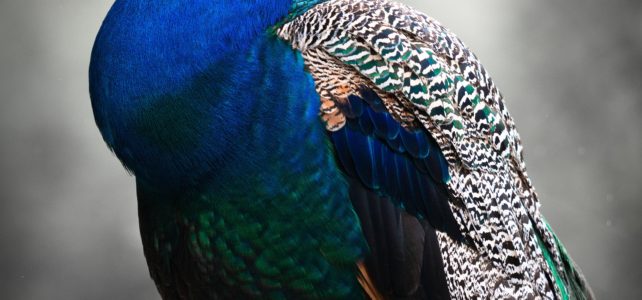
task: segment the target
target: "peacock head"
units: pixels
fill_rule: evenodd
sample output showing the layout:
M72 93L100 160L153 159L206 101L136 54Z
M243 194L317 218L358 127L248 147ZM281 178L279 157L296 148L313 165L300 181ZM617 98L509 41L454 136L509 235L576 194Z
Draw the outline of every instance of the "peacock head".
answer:
M229 147L220 147L224 142L234 138L236 128L242 128L243 124L232 124L238 119L225 117L236 114L245 106L236 105L250 94L240 94L239 81L248 81L251 75L259 70L250 68L248 60L250 49L272 34L271 28L300 14L322 0L117 0L103 23L95 42L90 65L90 90L95 119L104 139L128 169L141 178L165 176L162 181L170 181L185 177L184 172L196 173L207 162L226 157L225 151L230 152Z

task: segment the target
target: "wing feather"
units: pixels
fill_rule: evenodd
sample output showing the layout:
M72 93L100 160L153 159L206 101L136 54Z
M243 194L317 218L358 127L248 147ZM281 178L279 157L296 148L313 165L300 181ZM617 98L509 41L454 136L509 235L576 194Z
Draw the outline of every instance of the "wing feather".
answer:
M385 0L360 1L352 0L331 0L317 6L280 27L276 33L301 52L321 99L321 116L331 134L338 157L348 175L357 178L366 188L383 191L400 202L408 213L425 218L440 231L448 231L449 235L439 235L441 251L452 271L448 274L451 294L458 290L455 284L465 284L467 279L481 280L479 293L487 296L515 295L550 298L561 297L560 287L554 284L552 268L557 268L564 277L564 268L557 242L540 215L537 196L526 173L519 136L501 95L483 66L458 38L434 20L403 5ZM539 246L538 237L542 239L555 264L548 265ZM468 268L458 264L468 264L487 275L461 273ZM457 238L453 232L464 233L464 238Z

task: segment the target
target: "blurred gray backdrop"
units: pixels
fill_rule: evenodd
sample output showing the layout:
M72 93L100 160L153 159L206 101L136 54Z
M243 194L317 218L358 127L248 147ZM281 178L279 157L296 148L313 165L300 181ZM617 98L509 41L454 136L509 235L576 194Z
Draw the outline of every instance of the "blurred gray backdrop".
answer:
M642 2L638 0L617 0L511 1L415 0L406 2L433 16L455 32L476 52L504 93L525 143L528 168L542 200L544 213L586 275L600 299L642 299L642 223L639 219L642 208ZM87 70L93 39L112 1L102 0L0 0L0 299L159 299L148 275L138 232L134 182L104 145L94 124L88 95Z

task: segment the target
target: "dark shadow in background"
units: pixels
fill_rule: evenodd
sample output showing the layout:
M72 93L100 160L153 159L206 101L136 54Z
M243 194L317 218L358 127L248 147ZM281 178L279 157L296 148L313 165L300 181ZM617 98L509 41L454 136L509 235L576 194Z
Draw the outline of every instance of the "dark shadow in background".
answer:
M599 299L640 299L642 226L638 216L641 212L642 134L642 4L638 1L600 1L596 0L534 1L435 1L406 1L436 18L459 35L479 56L505 95L526 146L527 163L543 204L543 211L587 276ZM54 1L0 1L0 171L0 299L158 299L147 272L138 235L133 178L128 177L114 157L106 150L94 125L87 90L87 70L92 41L111 1L64 0Z

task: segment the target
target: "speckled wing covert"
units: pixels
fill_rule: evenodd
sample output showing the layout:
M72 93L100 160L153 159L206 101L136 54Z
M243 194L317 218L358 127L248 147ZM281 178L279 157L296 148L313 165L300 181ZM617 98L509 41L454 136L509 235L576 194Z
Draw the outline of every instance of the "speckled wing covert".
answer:
M276 34L301 52L308 70L314 78L321 103L320 114L329 131L334 132L343 128L350 117L349 96L365 97L362 93L366 90L376 93L393 119L409 130L424 130L435 139L447 162L450 178L447 182L448 192L451 196L449 204L457 224L466 238L459 242L444 232L437 233L450 294L454 298L462 299L481 298L543 298L547 299L590 298L590 292L583 278L540 214L537 196L526 173L519 136L501 95L486 71L472 52L453 34L433 19L404 5L384 0L363 1L349 0L332 0L316 6L279 27Z

